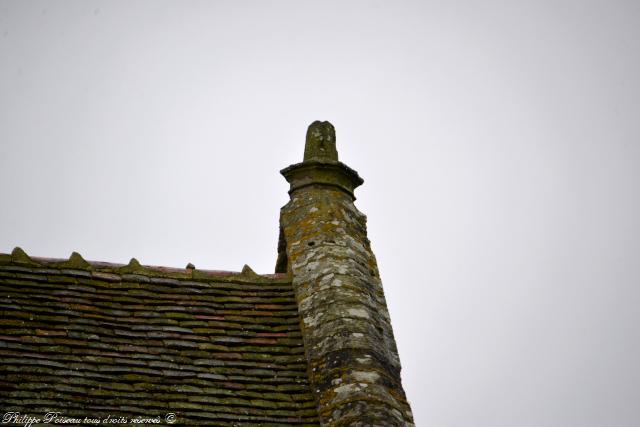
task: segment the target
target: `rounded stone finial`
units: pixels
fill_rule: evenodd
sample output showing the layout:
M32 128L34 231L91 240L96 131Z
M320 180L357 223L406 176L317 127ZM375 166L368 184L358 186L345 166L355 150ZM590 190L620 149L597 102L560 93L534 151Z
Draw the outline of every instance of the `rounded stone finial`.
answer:
M304 161L313 160L321 160L338 161L338 155L336 147L335 127L328 121L323 122L319 121L314 121L309 127L307 131L304 155Z

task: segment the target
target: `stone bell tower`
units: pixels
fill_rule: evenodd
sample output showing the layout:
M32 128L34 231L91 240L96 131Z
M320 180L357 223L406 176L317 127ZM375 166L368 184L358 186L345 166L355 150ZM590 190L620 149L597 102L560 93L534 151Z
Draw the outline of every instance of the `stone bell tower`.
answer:
M364 182L357 172L338 160L334 127L328 122L315 121L308 128L303 162L286 167L280 172L290 184L290 201L281 209L277 272L290 272L301 319L302 332L312 388L316 398L321 426L413 426L412 414L401 383L399 359L376 261L367 237L366 216L355 207L354 189Z

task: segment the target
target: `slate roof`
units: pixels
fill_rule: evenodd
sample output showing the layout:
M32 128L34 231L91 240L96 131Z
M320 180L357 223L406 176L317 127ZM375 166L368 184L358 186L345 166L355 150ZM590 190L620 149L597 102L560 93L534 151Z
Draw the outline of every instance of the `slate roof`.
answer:
M69 260L30 258L18 248L10 255L0 253L0 406L3 410L42 415L49 410L62 411L64 416L162 416L175 412L178 424L199 424L215 426L248 425L318 425L317 410L309 385L298 312L290 277L285 274L257 275L247 267L240 273L141 266L134 258L128 265L88 262L75 252Z

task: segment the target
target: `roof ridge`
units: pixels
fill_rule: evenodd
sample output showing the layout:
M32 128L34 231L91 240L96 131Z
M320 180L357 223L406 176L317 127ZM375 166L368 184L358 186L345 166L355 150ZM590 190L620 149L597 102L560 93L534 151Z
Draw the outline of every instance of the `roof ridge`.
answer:
M259 274L254 272L246 263L241 271L198 269L190 263L184 268L141 264L136 258L132 258L128 264L86 260L77 252L73 251L68 259L30 256L20 247L15 247L11 254L0 253L0 265L12 264L33 267L44 267L56 269L93 270L106 271L120 274L133 273L145 275L185 279L193 279L214 277L218 279L230 279L253 282L266 280L270 281L277 280L290 281L290 275L286 273L277 273Z

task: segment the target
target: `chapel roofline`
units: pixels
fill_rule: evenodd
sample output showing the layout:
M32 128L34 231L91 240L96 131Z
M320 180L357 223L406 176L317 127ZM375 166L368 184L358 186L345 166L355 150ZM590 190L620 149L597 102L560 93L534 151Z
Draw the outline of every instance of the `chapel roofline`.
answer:
M140 264L137 259L132 258L128 264L94 261L87 261L78 252L73 252L68 259L29 256L20 247L16 247L11 254L0 253L0 265L12 265L25 268L44 268L61 270L94 272L98 274L136 274L144 276L180 279L194 279L258 283L263 282L276 283L288 283L292 280L288 274L282 273L257 274L246 264L241 272L232 271L199 269L190 263L184 268L180 268Z

